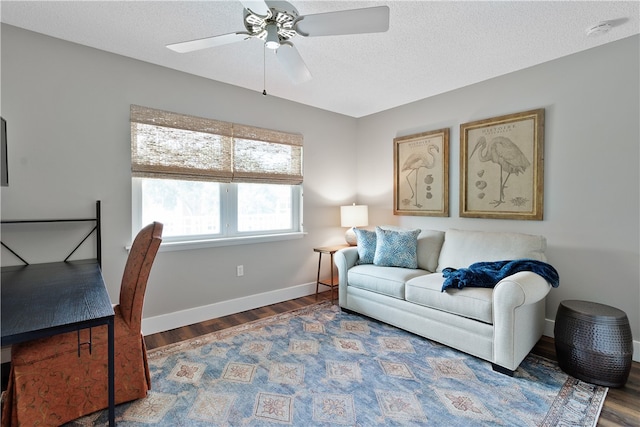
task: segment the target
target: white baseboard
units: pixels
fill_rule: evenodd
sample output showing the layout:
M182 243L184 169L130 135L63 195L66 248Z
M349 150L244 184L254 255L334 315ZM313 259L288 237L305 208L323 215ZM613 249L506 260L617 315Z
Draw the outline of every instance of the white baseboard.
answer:
M545 327L543 333L543 335L554 338L554 334L555 320L545 319ZM636 362L640 362L640 341L633 341L633 353L632 360Z
M145 336L201 322L207 320L229 315L305 296L314 294L316 284L314 282L282 289L221 302L153 317L145 318L142 321L142 329Z

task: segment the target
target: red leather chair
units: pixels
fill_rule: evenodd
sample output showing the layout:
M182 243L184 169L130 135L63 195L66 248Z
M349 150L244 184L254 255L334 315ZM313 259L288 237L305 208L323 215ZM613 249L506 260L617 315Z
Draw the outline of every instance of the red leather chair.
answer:
M11 370L7 389L2 406L2 426L57 426L91 413L108 407L107 326L101 326L92 329L92 352L83 346L78 357L78 336L76 332L63 334L19 344L12 346ZM143 228L135 238L128 257L121 284L119 303L115 308L115 400L117 404L145 397L151 385L145 344L141 331L141 322L144 296L150 272L162 239L163 224L155 222ZM89 330L82 330L80 340L85 343L89 338Z

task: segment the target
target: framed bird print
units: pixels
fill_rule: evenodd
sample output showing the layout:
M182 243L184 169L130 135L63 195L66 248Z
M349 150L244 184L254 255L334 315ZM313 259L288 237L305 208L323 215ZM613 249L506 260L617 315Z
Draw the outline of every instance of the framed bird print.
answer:
M394 138L394 215L449 216L449 128Z
M460 125L460 217L532 220L543 220L543 180L544 108L466 123Z

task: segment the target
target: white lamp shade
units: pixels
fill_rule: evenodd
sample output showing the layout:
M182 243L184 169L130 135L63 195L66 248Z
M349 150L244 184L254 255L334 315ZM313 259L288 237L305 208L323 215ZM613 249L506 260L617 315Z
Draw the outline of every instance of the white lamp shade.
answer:
M347 206L341 206L341 227L349 227L368 226L368 205L354 205Z
M358 205L354 204L350 206L340 206L340 224L344 227L349 227L344 237L347 243L354 247L357 243L356 233L353 231L353 227L364 227L369 225L369 207L366 205Z

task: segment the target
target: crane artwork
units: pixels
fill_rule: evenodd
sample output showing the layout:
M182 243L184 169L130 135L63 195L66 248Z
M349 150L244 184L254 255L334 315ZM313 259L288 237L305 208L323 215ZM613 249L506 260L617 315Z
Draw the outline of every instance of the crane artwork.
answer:
M491 203L495 208L505 203L505 191L509 177L513 174L518 175L524 172L531 164L524 154L516 144L508 138L500 136L494 138L488 144L484 136L479 138L469 158L473 156L476 151L478 151L478 156L481 162L485 162L489 161L500 166L499 199ZM506 177L503 176L506 172Z
M430 169L434 167L436 163L436 153L439 153L439 149L437 145L429 144L426 150L419 152L412 153L405 161L402 168L402 171L410 171L406 176L407 182L412 193L410 199L412 200L415 198L414 206L421 207L418 203L418 173L421 168ZM413 187L409 178L412 173L414 173L414 183ZM429 184L428 180L433 178L429 176L425 178L425 184Z

